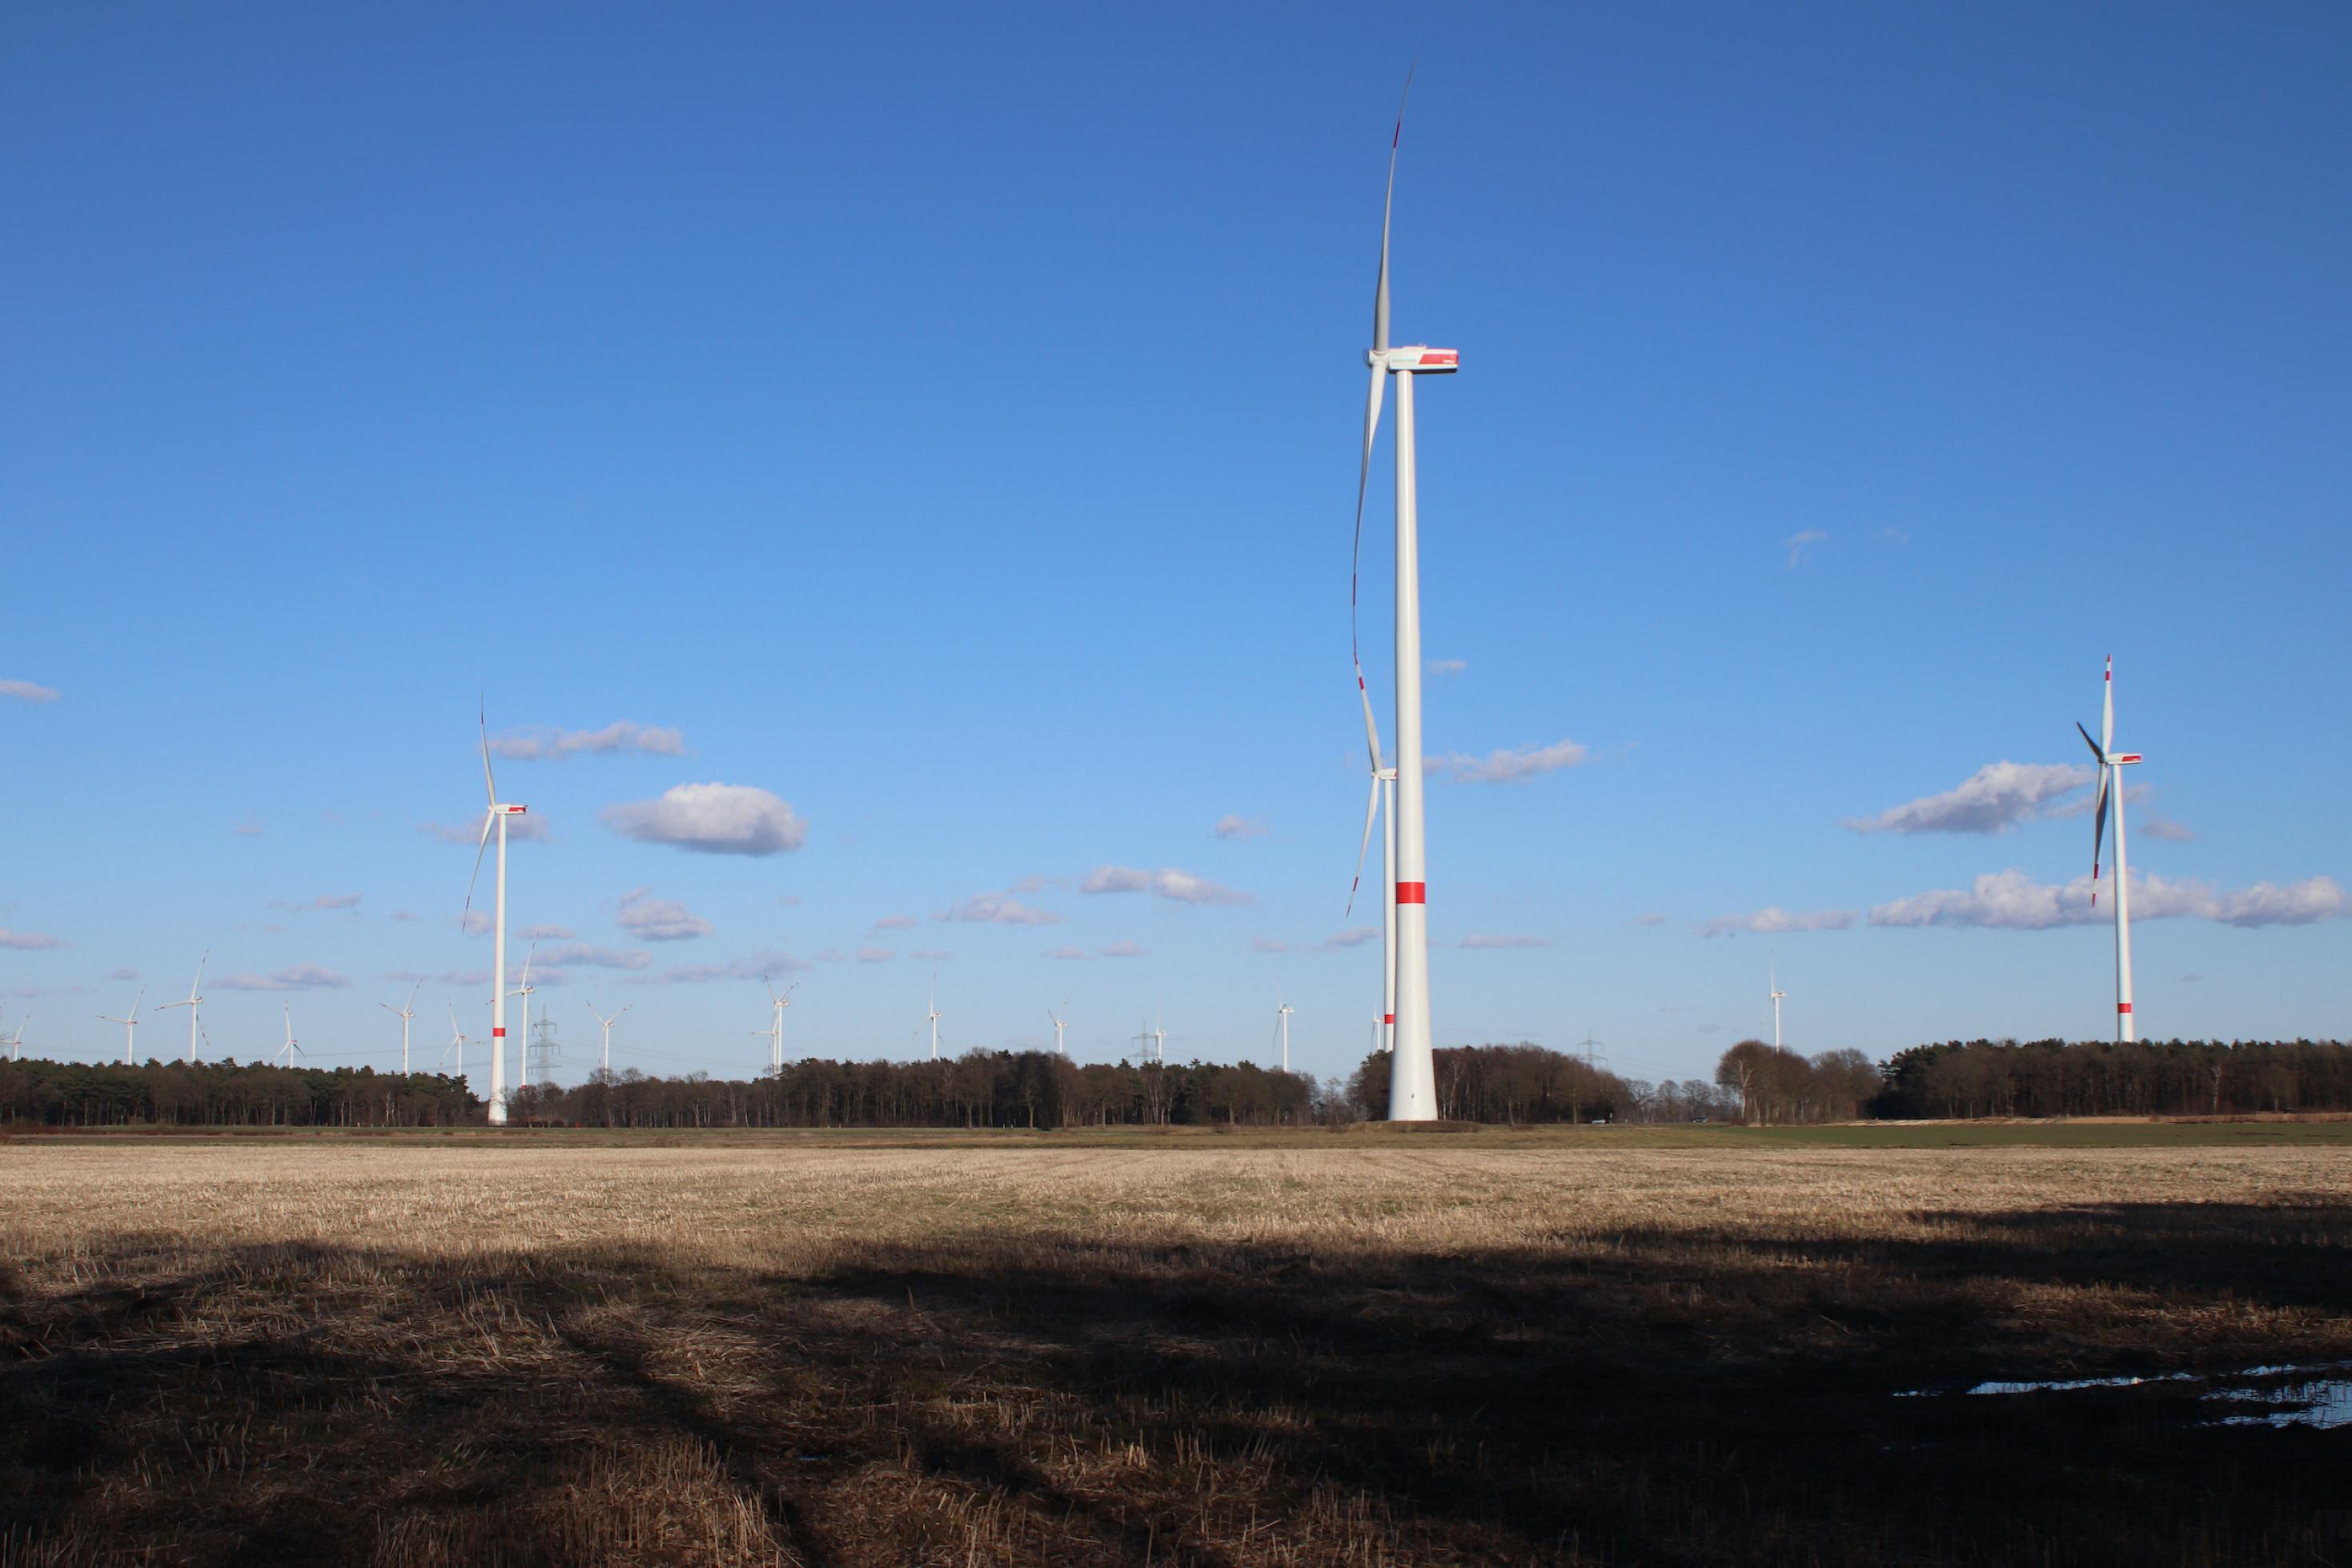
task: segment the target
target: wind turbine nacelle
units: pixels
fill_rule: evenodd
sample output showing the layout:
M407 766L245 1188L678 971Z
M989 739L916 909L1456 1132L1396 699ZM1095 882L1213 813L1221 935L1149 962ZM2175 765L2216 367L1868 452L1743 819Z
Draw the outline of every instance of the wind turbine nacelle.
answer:
M1391 372L1429 373L1454 373L1459 370L1459 350L1422 346L1407 346L1370 351L1367 363Z
M523 805L501 804L499 809L502 814L518 816L528 813L528 807Z
M2132 753L2130 754L2112 754L2107 760L2116 765L2137 764L2142 760L2142 754Z

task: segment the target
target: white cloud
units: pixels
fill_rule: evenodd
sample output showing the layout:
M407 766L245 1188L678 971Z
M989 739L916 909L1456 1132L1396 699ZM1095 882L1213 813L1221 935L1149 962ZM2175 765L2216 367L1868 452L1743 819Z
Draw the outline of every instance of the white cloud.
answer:
M1667 923L1668 917L1662 913L1645 912L1633 916L1633 924L1643 926L1658 926Z
M427 821L420 824L420 831L442 843L474 847L482 842L483 818L476 818L459 825ZM507 816L507 835L510 842L546 841L552 837L546 817L526 814Z
M2019 822L2051 813L2046 804L2055 798L2095 781L2096 769L2089 764L2020 764L2004 760L1985 766L1955 789L1892 808L1873 818L1845 820L1841 825L1856 832L1996 834L2011 831Z
M1467 662L1460 659L1441 659L1427 661L1425 667L1427 674L1433 678L1444 679L1464 673L1468 667Z
M2040 929L2110 921L2113 912L2107 904L2093 904L2093 880L2086 873L2062 885L2041 883L2014 868L1978 876L1968 890L1936 890L1875 905L1869 914L1872 925L1888 926L1952 925L2010 929ZM2342 888L2324 874L2284 886L2266 882L2223 894L2197 880L2173 880L2135 872L2131 896L2133 919L2200 918L2244 927L2311 924L2352 914ZM2096 891L2103 900L2113 896L2112 876L2103 878Z
M295 901L270 899L266 906L271 909L292 912L348 910L355 908L363 897L363 894L355 893L345 894L320 894L310 900Z
M1063 917L1055 913L1023 904L1007 894L985 893L960 901L935 917L940 920L958 923L1023 925L1048 925L1060 923Z
M2192 830L2176 820L2152 812L2147 812L2141 816L2137 825L2131 830L2134 833L2161 841L2175 842L2192 841L2196 836Z
M102 977L108 980L123 981L140 979L140 973L135 967L120 967L110 971Z
M1552 945L1552 939L1534 936L1473 934L1461 938L1459 945L1464 949L1524 949L1546 947Z
M1254 902L1250 894L1217 884L1173 867L1155 870L1104 865L1096 868L1080 882L1080 892L1091 894L1148 892L1164 899L1192 905L1240 905Z
M642 941L684 941L710 935L714 928L709 920L693 914L679 903L651 898L649 887L640 886L623 895L616 904L615 923Z
M656 977L658 983L696 984L727 980L755 980L810 969L813 965L781 950L766 950L742 956L723 965L712 963L671 966Z
M1847 929L1856 918L1853 911L1832 909L1807 913L1792 913L1773 905L1752 913L1718 917L1699 924L1698 934L1709 937L1738 934L1776 935Z
M951 952L929 949L918 949L909 951L908 956L913 959L936 962L951 960L954 956Z
M558 925L534 925L521 927L517 936L525 940L570 940L576 933L571 928ZM393 918L398 919L414 918L396 912Z
M897 956L893 949L877 946L862 946L856 950L855 956L857 962L865 964L887 963Z
M1795 569L1804 561L1808 550L1813 547L1827 542L1830 537L1825 531L1815 529L1804 529L1782 540L1780 545L1789 551L1786 567Z
M1086 959L1087 956L1083 949L1075 945L1066 945L1043 954L1043 956L1051 959L1070 961Z
M1881 541L1899 546L1907 545L1910 541L1910 535L1906 531L1898 528L1890 526L1880 528L1874 536Z
M699 852L761 856L798 850L805 840L806 827L783 800L760 788L713 782L675 786L656 800L612 806L601 813L607 823L625 835L641 841L667 844Z
M1316 944L1296 946L1286 941L1261 936L1254 936L1248 945L1253 952L1271 954L1295 952L1314 953L1343 950L1356 947L1382 936L1382 926L1365 925L1351 927L1335 934Z
M905 930L916 928L921 924L916 916L906 915L890 915L878 919L873 926L874 931Z
M489 911L479 909L468 909L462 912L457 923L462 934L478 936L488 935L492 930L495 923Z
M346 988L352 984L348 977L321 966L305 963L282 968L268 975L234 974L215 978L209 984L222 989L249 991L285 991Z
M14 931L0 927L0 948L22 950L44 950L68 947L71 945L64 939L45 933L27 931Z
M620 721L597 730L561 730L541 727L509 731L489 740L489 749L499 757L520 760L561 759L578 754L637 753L655 756L677 756L684 754L683 736L675 728L641 726L629 721Z
M1571 740L1565 739L1549 745L1516 749L1496 749L1482 758L1462 754L1447 754L1425 759L1424 769L1463 783L1519 782L1581 764L1589 755L1585 747Z
M649 968L653 963L650 954L641 950L623 950L574 942L550 947L538 956L541 962L557 966L576 966L639 971Z
M1124 939L1106 945L1097 950L1102 957L1117 958L1139 957L1145 954L1139 943L1129 939Z
M59 695L58 690L26 681L13 679L0 679L0 695L29 703L43 704L56 701Z
M1243 841L1265 836L1269 830L1262 821L1228 813L1220 819L1213 828L1213 836L1224 841Z
M261 825L248 822L237 824L232 831L236 836L252 838L261 836L264 831Z

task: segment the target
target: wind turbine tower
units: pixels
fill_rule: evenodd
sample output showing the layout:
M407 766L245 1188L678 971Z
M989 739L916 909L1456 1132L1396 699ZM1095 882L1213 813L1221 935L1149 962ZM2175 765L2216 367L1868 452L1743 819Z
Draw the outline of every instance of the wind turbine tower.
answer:
M108 1015L99 1015L101 1020L124 1024L126 1030L126 1041L123 1065L127 1067L134 1065L134 1048L136 1016L140 1003L143 998L143 987L142 987L128 1015L122 1018L114 1018Z
M185 1007L190 1010L190 1033L185 1061L192 1064L199 1060L197 1045L200 1030L198 1013L204 999L200 994L201 974L208 956L208 951L200 959L200 964L187 998L163 1005L158 1010L167 1010L172 1008Z
M930 1036L930 1059L936 1061L939 1058L939 1021L943 1015L936 1006L936 977L934 977L930 990L927 1017Z
M536 991L530 979L536 945L534 940L529 948L518 988L509 995L520 998L522 1002L521 1036L523 1050L519 1055L518 1090L528 1088L532 1042L530 1029L530 998Z
M487 1121L493 1126L503 1125L507 1120L504 1081L507 911L506 907L508 819L527 814L527 806L499 801L487 744L486 714L477 712L488 805L473 878L469 880L466 908L469 913L471 894L495 826L498 846L495 880L494 946L491 979L492 1032Z
M465 1076L464 1048L468 1039L463 1035L457 1021L453 1006L448 1009L452 1029L452 1039L442 1053L441 1064L446 1066L454 1053L456 1058L458 1076L462 1082Z
M1278 1005L1276 1013L1281 1070L1286 1073L1289 1070L1289 1019L1295 1010L1286 1001Z
M401 1072L404 1076L410 1072L410 1025L415 1014L413 1004L417 988L421 988L421 981L413 987L411 995L400 1009L394 1009L388 1004L377 1004L400 1019L403 1025L401 1056Z
M2105 675L2102 737L2094 742L2079 721L2076 727L2092 751L2099 768L2095 819L2093 903L2095 906L2110 795L2113 799L2116 879L2114 900L2116 960L2116 1039L2126 1044L2135 1040L2122 768L2141 762L2140 753L2117 753L2113 748L2114 713L2112 656L2108 656Z
M1055 1033L1055 1053L1059 1056L1066 1056L1064 1041L1066 1021L1065 1017L1048 1009L1048 1016ZM1063 1011L1066 1012L1067 1001Z
M280 1053L282 1065L290 1068L295 1054L308 1055L301 1049L292 1032L290 1022L290 1004L284 1008L285 1035Z
M1390 881L1396 906L1391 1082L1391 1121L1433 1120L1437 1116L1427 955L1425 831L1414 390L1417 376L1457 372L1458 350L1421 346L1392 346L1390 341L1389 234L1402 114L1402 101L1391 144L1369 365L1370 370L1356 527L1359 551L1366 486L1386 382L1392 376L1397 383L1394 499L1395 612L1394 654L1397 752L1395 762L1394 866ZM1370 706L1359 653L1355 660L1360 693Z
M16 1034L8 1040L11 1061L20 1061L24 1031L29 1019L29 1013L24 1018L19 1019Z
M1781 1049L1782 1043L1781 1020L1781 1003L1787 994L1777 986L1777 960L1774 960L1770 971L1770 978L1769 982L1769 999L1772 1005L1774 1015L1774 1047L1776 1051Z

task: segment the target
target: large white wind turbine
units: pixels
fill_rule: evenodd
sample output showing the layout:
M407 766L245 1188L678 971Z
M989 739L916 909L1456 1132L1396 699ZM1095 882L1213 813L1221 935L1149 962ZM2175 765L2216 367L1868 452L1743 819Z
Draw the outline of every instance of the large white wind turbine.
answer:
M1401 140L1402 100L1390 160L1369 366L1370 370L1356 523L1356 547L1360 555L1365 493L1387 379L1397 382L1395 486L1395 715L1398 748L1395 762L1394 865L1390 880L1395 903L1391 1054L1390 1120L1429 1120L1437 1118L1427 964L1426 887L1414 387L1416 376L1458 371L1458 351L1423 346L1392 347L1390 342L1389 249L1394 173ZM1370 705L1358 651L1354 669L1371 733ZM1351 639L1356 580L1351 573ZM1374 767L1379 767L1377 737L1373 736Z
M1286 1073L1289 1071L1289 1019L1295 1010L1286 1002L1278 1004L1276 1017L1281 1068Z
M1055 1053L1060 1056L1067 1056L1063 1041L1067 1020L1061 1015L1048 1009L1048 1016L1055 1033ZM1065 1012L1068 1004L1066 1000Z
M606 1074L610 1072L610 1039L612 1030L618 1018L626 1012L633 1004L625 1005L614 1015L608 1018L596 1013L592 1000L586 1003L593 1017L596 1018L603 1032L602 1068Z
M19 1019L16 1034L6 1041L10 1051L10 1058L12 1061L21 1060L24 1030L29 1019L29 1014Z
M797 982L780 995L764 975L762 983L767 985L772 1002L772 1022L771 1030L749 1031L754 1035L767 1037L771 1040L770 1068L771 1072L780 1071L783 1063L782 1048L784 1011L791 1005L790 996Z
M199 1060L197 1045L200 1030L198 1014L205 998L199 995L202 971L208 957L208 950L202 957L188 996L185 999L165 1004L159 1008L159 1011L180 1007L186 1007L190 1012L190 1034L185 1060L192 1064Z
M939 1058L939 1021L943 1015L936 1006L936 976L931 985L928 1006L927 1019L930 1033L930 1058L935 1061Z
M492 1030L488 1109L488 1124L502 1125L507 1119L504 1082L506 973L506 928L508 818L527 814L528 807L499 801L487 744L486 714L478 713L482 763L485 776L487 810L476 865L469 882L465 908L470 913L470 899L494 826L498 845L495 882L494 946L491 981Z
M2122 768L2141 762L2142 753L2116 753L2113 748L2114 712L2112 659L2108 656L2105 674L2102 736L2095 742L2078 721L2077 728L2093 752L2099 768L2095 819L2093 903L2095 907L2111 793L2113 801L2116 875L2114 904L2116 960L2116 1037L2119 1042L2131 1042L2136 1039L2133 1000Z
M284 1066L290 1068L294 1056L298 1054L308 1055L300 1048L292 1031L290 1022L290 1005L287 1005L284 1009L285 1028L284 1040L279 1052Z
M138 1008L143 998L143 985L134 998L134 1002L126 1018L116 1018L106 1015L98 1015L102 1021L121 1023L126 1027L126 1042L123 1065L127 1067L134 1065L133 1052Z
M1779 988L1777 982L1777 959L1772 962L1769 985L1769 998L1774 1010L1774 1047L1776 1051L1781 1049L1781 1003L1787 994Z
M401 1057L401 1071L404 1077L410 1071L410 1024L415 1013L413 1005L416 990L421 985L421 981L413 987L411 995L400 1009L394 1009L388 1004L377 1004L399 1018L403 1025Z

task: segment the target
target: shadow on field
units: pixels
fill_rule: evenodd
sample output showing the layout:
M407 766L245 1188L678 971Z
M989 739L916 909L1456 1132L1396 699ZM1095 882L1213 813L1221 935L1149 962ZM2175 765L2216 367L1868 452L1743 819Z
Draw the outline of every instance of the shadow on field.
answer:
M1908 1388L2352 1355L2352 1207L2151 1205L1922 1218L1877 1241L1642 1230L1538 1251L1320 1255L1290 1246L1123 1245L1038 1233L874 1255L814 1278L683 1268L654 1252L598 1247L453 1260L306 1245L201 1253L163 1238L79 1264L80 1285L0 1282L0 1562L373 1563L1730 1563L2319 1562L2352 1556L2351 1432L2200 1427L2191 1396L2157 1386L2060 1396L1895 1398Z

